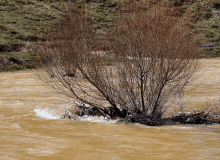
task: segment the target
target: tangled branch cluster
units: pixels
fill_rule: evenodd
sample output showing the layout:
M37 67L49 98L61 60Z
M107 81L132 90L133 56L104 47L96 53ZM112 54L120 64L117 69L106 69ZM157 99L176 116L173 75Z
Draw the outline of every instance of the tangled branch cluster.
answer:
M72 5L65 14L55 29L48 38L48 42L40 43L35 49L38 53L38 57L44 68L45 73L39 73L39 77L58 92L92 107L99 111L103 115L114 116L111 111L108 113L105 108L109 106L119 116L125 117L134 114L137 120L138 115L154 121L160 120L166 110L174 105L176 98L190 81L193 74L198 68L198 47L202 42L200 35L192 34L191 30L187 26L187 22L181 18L175 17L177 10L163 4L157 4L153 6L149 6L146 2L132 0L132 1L125 0L119 11L118 17L115 18L113 27L106 35L105 39L101 42L93 27L96 23L92 15L89 4Z

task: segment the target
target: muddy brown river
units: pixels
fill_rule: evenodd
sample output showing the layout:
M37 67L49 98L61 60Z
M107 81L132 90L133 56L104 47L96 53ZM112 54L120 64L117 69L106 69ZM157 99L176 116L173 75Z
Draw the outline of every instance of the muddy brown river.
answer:
M132 125L117 123L113 120L109 121L103 118L96 118L88 117L78 121L63 119L59 119L64 109L70 107L73 102L64 96L57 93L35 78L35 71L18 71L20 72L0 73L0 160L57 160L73 160L77 159L82 160L117 160L152 159L156 160L167 159L199 159L216 160L220 159L220 125L176 125L157 127L152 127L136 124ZM185 92L186 96L183 100L185 106L189 111L195 108L198 109L207 104L217 103L219 99L220 83L220 59L209 59L207 60L202 60L203 69L199 78L195 80Z

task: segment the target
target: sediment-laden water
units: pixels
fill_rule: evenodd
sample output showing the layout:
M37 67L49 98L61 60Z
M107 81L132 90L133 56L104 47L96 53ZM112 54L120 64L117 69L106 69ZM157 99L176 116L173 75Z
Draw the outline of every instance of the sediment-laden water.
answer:
M79 121L75 121L64 119L59 119L62 112L74 103L64 96L57 93L35 78L34 71L20 71L22 72L0 73L0 159L3 160L37 159L42 160L70 160L77 159L84 160L91 159L98 160L109 159L122 160L147 159L220 159L220 125L204 126L206 125L177 125L157 127L152 127L136 124L131 125L123 124L117 124L115 120L107 120L103 118L93 117L84 117ZM219 99L220 79L220 59L209 59L201 61L204 66L203 73L192 85L186 92L186 98L182 99L190 111L193 107L198 109L207 103L211 103Z

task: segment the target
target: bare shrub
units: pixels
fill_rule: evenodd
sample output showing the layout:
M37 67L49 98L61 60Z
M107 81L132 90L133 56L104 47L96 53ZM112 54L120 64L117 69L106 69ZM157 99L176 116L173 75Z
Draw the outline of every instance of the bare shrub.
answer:
M84 103L92 106L96 108L104 115L127 117L130 121L138 122L150 125L159 125L159 120L168 108L174 106L175 99L189 82L194 72L197 70L198 57L198 47L201 42L201 36L192 34L183 19L175 18L176 10L168 7L164 4L153 5L155 7L148 7L147 2L131 0L124 3L121 14L115 20L113 30L106 35L105 48L109 48L113 54L111 56L101 57L97 54L94 54L100 46L93 45L97 38L93 29L92 17L89 13L85 4L80 6L75 5L70 8L61 22L46 45L42 45L38 50L41 61L48 76L41 74L40 78L59 92ZM70 73L74 72L75 78L68 76L68 72Z
M47 42L40 42L32 48L38 53L38 57L44 68L50 75L50 77L59 77L62 75L70 75L74 76L78 59L81 58L87 54L90 54L92 50L92 46L91 42L94 38L94 32L91 27L91 18L90 13L86 11L88 7L84 4L76 5L78 4L69 4L69 8L62 17L54 30L52 30L50 34L47 35Z
M164 7L160 4L149 8L145 7L145 3L130 1L132 3L124 7L126 11L130 11L125 14L121 14L115 24L114 32L109 34L110 39L113 43L110 44L110 48L114 51L116 57L122 61L115 65L118 72L118 77L123 80L120 85L121 85L118 97L123 97L123 99L119 102L131 110L135 110L137 109L146 114L151 116L160 118L167 109L172 106L173 99L182 91L189 81L192 75L196 71L198 60L195 58L198 56L197 47L201 42L201 39L199 35L193 35L183 19L170 16L176 14L176 10L172 8ZM148 11L146 15L146 10Z
M92 17L88 10L89 5L85 4L75 4L73 3L65 13L58 24L57 24L55 29L51 31L47 38L47 42L40 42L32 47L38 54L38 59L41 63L45 72L37 72L40 79L55 89L56 91L69 97L98 108L103 109L103 103L100 97L95 95L97 91L96 86L92 86L90 82L83 77L79 69L77 75L77 68L84 66L89 62L94 60L93 57L98 57L98 54L93 53L94 44L96 39L94 31L92 25Z
M68 11L68 5L65 1L61 1L63 2L60 2L60 9L63 11Z

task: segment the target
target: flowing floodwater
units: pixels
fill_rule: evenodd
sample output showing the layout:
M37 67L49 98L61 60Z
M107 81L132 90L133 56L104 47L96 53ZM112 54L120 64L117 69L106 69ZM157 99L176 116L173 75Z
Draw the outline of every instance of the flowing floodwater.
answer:
M34 71L19 71L21 72L0 73L0 160L19 160L30 159L51 160L73 160L77 159L84 160L91 159L98 160L109 159L122 160L147 159L220 159L220 125L213 125L209 126L201 125L177 125L157 127L152 127L136 124L131 125L119 123L113 120L109 121L103 118L84 117L84 121L76 121L59 118L64 109L70 107L72 103L68 98L55 92L34 77ZM220 86L220 59L211 59L209 60L203 60L204 68L204 73L193 83L194 87L189 88L186 92L186 97L184 101L189 103L189 107L195 107L199 108L207 102L212 102L218 99Z

